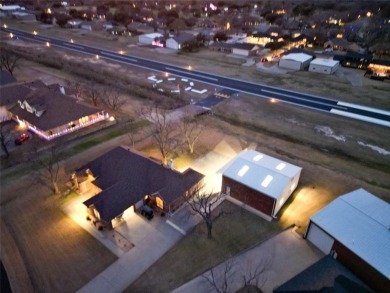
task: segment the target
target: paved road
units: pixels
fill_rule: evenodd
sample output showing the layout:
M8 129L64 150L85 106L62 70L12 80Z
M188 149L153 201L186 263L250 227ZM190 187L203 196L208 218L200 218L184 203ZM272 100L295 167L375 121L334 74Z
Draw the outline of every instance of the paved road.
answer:
M97 48L56 39L22 31L1 27L0 30L3 32L13 33L13 37L17 37L24 40L46 43L48 45L87 54L116 62L162 72L167 72L171 74L191 79L221 87L235 91L242 92L268 99L275 99L298 106L329 113L390 127L390 112L358 105L306 94L282 89L222 76L219 76L204 72L191 70L191 68L185 68L133 56L123 55L117 52L110 51Z

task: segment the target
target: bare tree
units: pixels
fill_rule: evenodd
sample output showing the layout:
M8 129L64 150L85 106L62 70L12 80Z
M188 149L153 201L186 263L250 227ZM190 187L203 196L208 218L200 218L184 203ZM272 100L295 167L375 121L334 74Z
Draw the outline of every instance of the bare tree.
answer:
M145 107L140 110L141 111L140 116L152 122L150 129L151 135L157 144L163 159L163 162L166 166L168 158L172 151L175 140L175 124L168 119L168 112L166 109L160 108L156 105L149 107Z
M201 189L196 189L185 199L194 213L200 215L205 222L207 229L207 236L209 239L212 238L212 230L214 221L224 213L221 211L216 215L212 215L212 209L217 202L221 199L222 195L221 193L206 192Z
M217 276L216 268L212 268L210 271L210 275L206 273L201 276L209 283L210 287L210 291L215 291L218 293L228 293L229 291L229 286L231 285L232 281L233 271L232 271L234 263L235 262L231 259L226 262L226 263L223 268L221 276Z
M110 91L110 92L103 94L105 95L104 100L104 102L107 107L112 113L115 119L117 119L117 114L120 108L126 104L126 101L120 96L119 92L115 91Z
M135 141L136 141L139 129L138 128L135 124L134 121L131 120L126 123L127 136L129 137L129 138L132 150L133 148L134 150Z
M98 106L98 101L100 101L102 97L102 89L97 87L95 84L91 84L84 87L84 91L87 98L91 101L94 106Z
M20 59L19 57L13 54L8 53L3 50L0 56L0 67L3 71L4 69L7 71L13 76L13 72L16 67L17 67L19 59Z
M11 141L11 128L8 126L7 126L5 122L1 122L0 125L0 140L1 146L7 158L9 157L8 145Z
M83 90L82 84L78 81L66 81L68 87L74 91L74 96L75 94L76 98L80 98L81 95Z
M194 150L195 143L197 142L204 129L204 125L200 123L198 119L185 115L181 120L179 123L179 127L191 154L193 154Z
M51 186L53 190L56 195L61 194L58 185L59 173L60 167L59 163L61 160L61 146L60 148L61 143L57 141L55 145L52 145L49 149L45 150L43 154L36 156L39 157L38 162L43 169L42 175L44 179L49 181ZM38 149L36 147L35 152L37 153Z

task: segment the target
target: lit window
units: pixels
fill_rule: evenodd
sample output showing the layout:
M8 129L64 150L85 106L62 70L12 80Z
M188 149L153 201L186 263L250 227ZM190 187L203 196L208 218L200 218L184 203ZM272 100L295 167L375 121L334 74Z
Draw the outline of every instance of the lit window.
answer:
M269 175L268 174L261 184L263 187L268 187L268 186L273 179L273 176Z
M254 161L258 161L262 159L263 157L263 155L259 154L257 155L253 158Z
M237 176L243 177L245 173L249 170L249 166L245 165L238 171L240 172L236 173L239 175Z
M277 165L276 169L281 170L283 170L286 166L286 164L285 163L281 163Z

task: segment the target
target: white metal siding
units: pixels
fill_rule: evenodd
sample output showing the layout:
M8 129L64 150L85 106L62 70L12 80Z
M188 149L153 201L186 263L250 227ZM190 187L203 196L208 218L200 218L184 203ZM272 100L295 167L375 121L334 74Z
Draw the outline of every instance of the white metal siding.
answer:
M293 60L281 59L280 59L279 63L279 67L295 70L301 70L302 63L298 61Z
M233 48L232 51L233 54L245 56L249 56L249 51L247 50L235 48Z
M326 254L329 254L333 245L334 241L334 239L322 230L316 225L312 222L310 224L309 230L307 234L307 239L320 249L322 251Z

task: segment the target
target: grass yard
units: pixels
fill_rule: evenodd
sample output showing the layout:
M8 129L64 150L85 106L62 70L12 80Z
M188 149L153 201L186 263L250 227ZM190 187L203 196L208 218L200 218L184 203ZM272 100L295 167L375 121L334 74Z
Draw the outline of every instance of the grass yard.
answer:
M213 239L207 239L207 233L204 223L200 223L193 231L179 242L163 256L149 269L143 274L131 285L124 291L129 293L144 292L169 292L219 263L236 254L265 240L275 234L281 231L282 227L276 222L268 222L259 217L254 215L225 200L215 211L216 215L221 209L226 213L216 220L213 227Z
M33 191L17 199L2 209L1 219L3 229L1 234L2 260L7 268L13 268L7 270L8 275L11 283L21 287L19 292L29 292L24 290L31 284L32 292L74 292L94 277L117 259L117 257L63 213L57 205L57 198L45 196L39 193L39 188L35 187ZM15 246L9 246L12 242ZM15 255L20 257L14 259Z

